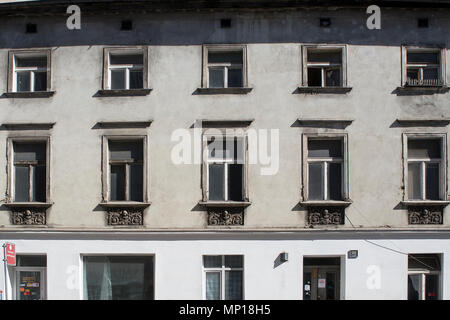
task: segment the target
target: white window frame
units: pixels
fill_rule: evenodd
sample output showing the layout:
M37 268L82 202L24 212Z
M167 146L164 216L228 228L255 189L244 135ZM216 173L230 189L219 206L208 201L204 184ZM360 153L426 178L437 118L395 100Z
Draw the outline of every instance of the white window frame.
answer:
M135 70L142 70L143 74L143 85L142 89L148 89L148 47L110 47L108 48L104 48L104 61L103 86L104 90L141 90L139 89L130 89L130 81L129 83L130 75L130 71ZM143 64L122 64L112 65L110 62L111 55L127 55L142 54L143 58ZM125 88L119 89L111 89L111 70L125 70Z
M204 254L202 256L203 292L203 300L206 300L206 273L220 273L220 284L219 282L220 290L220 300L225 300L225 296L226 292L225 293L226 284L225 286L226 276L226 271L242 271L242 300L245 300L245 276L244 271L245 259L244 255L240 254L227 254L223 255L211 254ZM213 268L207 268L204 266L203 257L205 256L220 256L222 261L221 267ZM225 267L225 256L242 256L243 267L239 268L235 268Z
M325 75L326 69L334 69L338 68L341 70L340 75L340 87L347 87L347 45L302 45L302 64L303 68L302 77L302 87L308 87L308 68L312 67L315 68L319 68L322 70L321 75L321 87L327 87L325 81L327 80ZM314 50L326 52L341 51L342 58L341 59L341 63L321 62L308 62L308 50Z
M439 200L447 201L447 150L447 133L403 133L403 158L404 174L403 172L404 180L404 191L403 198L404 200L433 201L426 198L425 192L426 188L425 163L439 163L439 173L440 177L439 186ZM433 139L440 140L441 154L441 159L436 159L425 158L421 159L418 158L408 159L408 139L417 140L421 139L428 140ZM421 170L421 178L422 182L421 187L421 193L422 199L409 199L408 180L408 167L409 163L422 163Z
M34 50L13 50L9 52L9 71L8 92L43 92L34 90L35 82L34 76L35 72L46 72L46 91L51 91L51 49L38 49ZM46 67L16 67L16 57L38 57L46 59ZM17 91L17 72L30 72L30 91Z
M303 161L303 200L309 200L309 164L316 162L324 162L324 174L323 178L324 188L324 199L320 200L310 200L313 201L344 201L349 199L348 172L348 137L347 133L304 133L302 139L303 153L302 151ZM308 158L308 142L310 139L319 140L340 140L342 144L342 158ZM327 190L328 180L327 169L330 163L341 163L341 168L342 176L341 180L342 186L341 185L342 199L340 200L328 200Z
M147 152L148 144L148 140L146 135L104 135L102 138L102 180L103 190L102 194L104 203L125 203L132 202L129 200L110 200L110 171L111 163L109 157L109 141L137 141L142 140L143 148L143 197L142 201L137 202L140 203L148 203L148 157ZM128 192L126 192L126 199L127 199ZM126 181L126 186L128 183Z
M204 133L202 138L203 152L203 201L221 201L219 200L209 200L209 164L215 163L222 164L233 163L233 159L209 159L208 140L214 137L214 138L222 140L242 139L243 151L243 179L242 183L243 187L243 198L242 202L248 201L248 164L248 137L245 131L239 130L238 131L232 130L233 134L229 133L228 130L222 134L217 133ZM225 165L224 172L224 185L225 183L224 190L225 196L223 201L228 201L228 183L227 179L228 165Z
M7 144L8 166L7 170L8 176L7 197L7 203L17 203L15 200L15 179L14 146L14 142L26 142L30 143L37 142L46 142L46 191L45 189L46 198L44 203L49 203L51 198L50 181L50 152L51 148L50 143L50 136L38 136L36 137L9 137L7 140ZM30 182L29 191L29 195L32 189L32 185ZM27 203L33 204L34 203L43 203L41 202L36 202L28 201Z
M427 67L436 67L438 70L438 81L440 82L440 86L447 86L446 75L446 51L444 48L436 47L430 47L408 46L404 45L401 47L402 59L402 81L401 85L403 86L407 85L407 76L408 68L415 68L419 69L419 81L423 81L423 69ZM407 61L407 51L414 52L433 53L437 53L439 60L439 64L429 64L425 63L421 64L416 63L414 64L409 64Z
M224 88L228 88L228 69L233 69L242 68L242 88L247 87L247 52L246 45L203 45L203 67L202 88L210 88L209 83L209 69L224 69ZM229 63L208 63L208 52L242 52L243 64Z

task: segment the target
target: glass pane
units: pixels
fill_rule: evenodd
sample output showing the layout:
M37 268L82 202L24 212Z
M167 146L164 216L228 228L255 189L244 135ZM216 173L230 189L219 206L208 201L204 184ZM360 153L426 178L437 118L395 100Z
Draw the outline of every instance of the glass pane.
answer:
M242 164L228 164L228 200L235 201L243 201L243 168L244 168Z
M423 71L423 79L426 80L437 80L439 77L438 69L436 68L424 68Z
M234 69L229 68L228 71L228 87L242 87L243 85L243 79L242 69Z
M17 86L17 92L28 92L31 90L30 83L31 73L28 71L24 71L22 72L18 72L16 73L17 79L16 88Z
M133 159L136 162L143 160L143 140L129 141L113 141L111 140L107 143L109 144L110 160L129 160Z
M439 64L439 54L436 52L407 52L407 62L408 64L413 63L422 63Z
M325 72L325 77L326 77L325 81L325 85L328 86L341 86L340 75L340 69L326 69Z
M308 86L321 87L322 85L322 69L320 68L308 68Z
M242 64L243 62L243 55L242 51L236 51L220 52L208 51L208 63L223 63Z
M439 159L441 156L441 146L440 139L408 139L408 159L419 158L424 158Z
M323 140L309 139L308 142L308 157L311 158L317 157L316 158L326 157L325 158L331 157L342 158L342 140Z
M130 166L130 199L132 201L137 201L142 202L143 200L143 165L141 164L133 164L131 165Z
M127 72L123 69L118 69L120 70L111 70L111 89L115 90L116 89L126 89L125 84L125 72Z
M439 271L441 270L440 261L440 255L438 254L409 254L408 257L408 268L411 269L426 269L432 271Z
M118 201L125 200L125 165L111 165L110 180L110 200L114 201Z
M14 200L17 202L26 202L30 201L29 198L29 167L27 166L15 166L15 175L14 179L15 181L14 188L15 186L15 191Z
M37 271L19 271L19 277L17 286L18 294L18 300L41 300L41 285L43 285L41 282L41 272Z
M32 195L33 197L32 201L39 202L45 202L46 200L46 168L43 164L38 166L34 166L33 171L33 186Z
M342 53L339 49L339 51L334 51L312 50L308 50L307 57L307 61L310 62L334 63L341 63L342 59Z
M421 178L421 163L409 163L408 166L408 198L411 199L422 199Z
M209 88L223 88L224 86L224 68L209 68Z
M408 300L418 300L420 299L421 285L420 287L421 277L423 275L417 274L413 274L415 275L408 275Z
M439 164L437 163L426 163L426 193L425 195L427 200L438 200L440 199L439 190L440 179L439 168Z
M323 169L324 163L310 163L309 166L308 184L308 188L309 200L323 200L324 198L323 174Z
M419 79L419 69L415 69L409 68L407 70L407 78L408 84L410 84L412 85L417 83L413 81Z
M243 256L241 255L225 255L225 267L228 268L242 268L243 266Z
M328 199L331 200L341 200L342 198L342 164L340 163L329 163L328 172Z
M117 256L91 257L84 257L84 267L85 299L92 300L148 300L153 299L153 258L150 256Z
M143 71L141 70L130 70L130 80L129 78L130 84L129 82L130 88L128 89L142 89L143 87Z
M209 200L225 200L224 195L224 165L222 164L209 164Z
M226 271L225 274L225 300L241 300L242 298L242 271Z
M15 60L15 66L18 67L30 67L28 68L34 67L45 68L47 65L47 58L46 56L38 57L17 57L16 55Z
M425 275L425 300L438 300L439 296L438 292L439 288L439 276L435 274L427 274L429 275Z
M34 75L34 91L46 91L47 89L47 73L45 72L35 72Z
M47 265L47 259L45 255L17 255L17 266L25 267L46 267Z
M110 57L110 64L113 65L142 65L143 63L143 54L111 54Z
M204 258L203 259L204 267L207 268L221 268L222 266L222 256L218 256L206 255L202 257Z
M220 300L220 272L206 272L206 300Z
M337 299L336 294L336 287L337 283L336 276L337 274L334 272L327 272L326 275L326 299L329 300L335 300Z
M37 161L40 163L45 163L46 155L46 142L36 142L32 143L24 142L14 142L13 146L14 150L14 161Z

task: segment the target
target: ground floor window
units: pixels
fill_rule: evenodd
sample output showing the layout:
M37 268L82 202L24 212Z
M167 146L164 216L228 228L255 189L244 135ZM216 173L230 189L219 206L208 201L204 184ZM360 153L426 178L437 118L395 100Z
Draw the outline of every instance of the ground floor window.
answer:
M17 255L17 263L15 268L14 266L14 283L13 287L14 293L15 300L45 300L47 292L46 285L46 272L47 260L45 255Z
M154 277L153 256L83 256L84 268L84 299L91 300L149 300L154 299Z
M410 254L408 257L408 300L440 300L440 272L441 270L440 255L436 254Z
M243 255L203 255L203 261L205 280L205 296L206 300L243 300Z

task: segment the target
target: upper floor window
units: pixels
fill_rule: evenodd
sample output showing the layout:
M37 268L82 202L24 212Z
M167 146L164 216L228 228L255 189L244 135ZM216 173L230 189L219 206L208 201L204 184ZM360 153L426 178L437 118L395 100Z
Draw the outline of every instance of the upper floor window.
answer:
M125 90L142 89L147 88L147 50L144 48L105 48L104 83L104 90Z
M344 87L347 85L346 76L346 46L303 46L303 87Z
M205 284L204 291L206 300L243 300L243 255L203 255L203 261Z
M10 52L10 75L9 84L10 92L41 92L50 90L50 50L43 50L41 51L14 51Z
M347 165L346 148L347 144L345 135L327 136L310 136L306 135L304 139L306 146L306 150L304 150L304 159L306 159L304 166L306 174L306 181L307 188L305 191L305 199L314 201L343 200L348 198L347 191Z
M108 140L109 156L109 183L110 187L109 191L110 201L137 201L142 202L143 200L143 144L142 140L131 141L115 140Z
M244 201L245 195L245 181L244 177L245 169L245 156L244 149L245 137L241 136L206 136L207 150L206 168L207 178L207 190L208 200L217 201Z
M444 192L443 177L444 168L443 155L443 143L442 138L434 137L409 137L407 140L407 194L409 200L441 200Z
M47 140L27 140L19 139L17 140L10 140L10 146L12 146L12 168L11 173L12 187L11 194L14 202L46 202L47 198L48 172L48 155Z
M441 86L445 85L445 53L442 49L432 48L403 47L403 57L404 61L403 68L403 79L405 79L404 84L408 86Z
M246 55L246 47L239 45L217 46L204 46L204 59L203 82L203 88L239 88L247 86Z

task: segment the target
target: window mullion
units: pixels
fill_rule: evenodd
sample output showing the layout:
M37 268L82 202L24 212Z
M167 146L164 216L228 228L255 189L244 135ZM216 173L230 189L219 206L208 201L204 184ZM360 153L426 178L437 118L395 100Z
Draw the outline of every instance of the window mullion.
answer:
M35 83L34 79L35 77L35 73L34 71L30 71L30 91L33 92L34 92Z
M125 70L125 89L130 89L130 70L131 69L127 68Z
M421 187L422 185L421 192L422 200L425 200L427 195L426 194L426 163L427 162L423 161L421 163Z
M130 175L129 173L130 169L130 165L131 164L127 163L125 165L125 200L128 201L129 201L129 189L130 183L129 179Z
M323 171L323 190L324 194L323 196L324 200L328 200L328 178L327 180L328 172L328 162L326 161L324 162Z
M225 283L226 279L225 274L225 256L222 256L222 260L221 277L221 293L222 295L221 300L225 300L225 288L226 284Z
M228 168L228 163L226 162L225 161L224 166L224 198L227 202L228 200Z
M224 68L224 88L228 88L228 68L226 65Z
M323 66L321 69L321 86L324 87L325 87L325 69Z
M28 177L29 181L28 198L31 203L33 200L33 191L32 193L33 187L33 173L34 169L33 165L28 165L29 169L28 173L29 175Z

